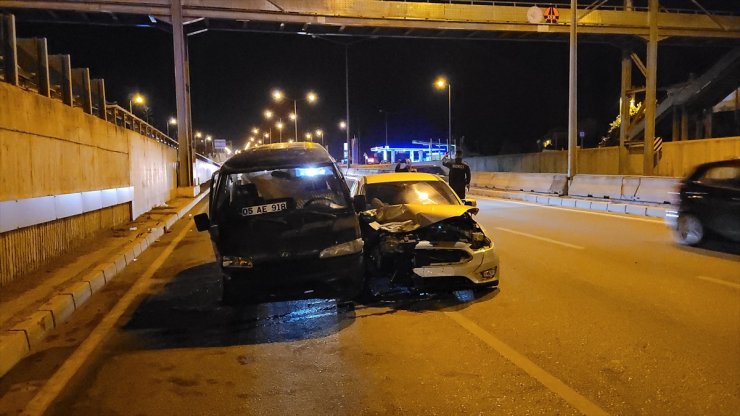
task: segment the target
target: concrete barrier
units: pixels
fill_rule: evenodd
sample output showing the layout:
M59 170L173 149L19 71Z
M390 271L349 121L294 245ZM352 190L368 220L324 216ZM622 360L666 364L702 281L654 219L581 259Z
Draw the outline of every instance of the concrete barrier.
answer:
M634 200L637 201L664 204L677 204L679 199L678 194L681 179L677 178L649 177L641 177L638 189L637 189Z
M574 196L600 198L620 199L622 195L622 183L623 177L616 175L576 175L571 182L568 192L569 196Z
M495 173L491 172L471 172L471 186L485 188L493 188L492 184Z

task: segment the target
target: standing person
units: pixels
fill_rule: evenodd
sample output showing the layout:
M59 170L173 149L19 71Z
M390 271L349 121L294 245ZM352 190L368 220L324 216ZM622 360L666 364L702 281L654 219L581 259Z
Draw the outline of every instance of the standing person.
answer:
M443 158L443 165L449 169L449 185L461 199L465 199L466 188L468 188L471 180L471 172L469 166L462 159L462 151L457 149L454 160L450 160L447 157Z
M405 159L398 162L395 168L395 172L408 172L412 171L410 159ZM404 164L403 168L401 165Z

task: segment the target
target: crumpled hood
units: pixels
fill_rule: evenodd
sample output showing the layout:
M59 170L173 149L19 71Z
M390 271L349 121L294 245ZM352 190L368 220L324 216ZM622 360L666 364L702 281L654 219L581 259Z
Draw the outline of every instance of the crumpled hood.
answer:
M375 217L376 221L370 224L374 229L382 229L392 232L407 232L434 224L447 219L461 216L468 212L475 214L480 210L478 208L464 205L436 205L408 204L401 204L399 205L390 205L379 208L375 210Z

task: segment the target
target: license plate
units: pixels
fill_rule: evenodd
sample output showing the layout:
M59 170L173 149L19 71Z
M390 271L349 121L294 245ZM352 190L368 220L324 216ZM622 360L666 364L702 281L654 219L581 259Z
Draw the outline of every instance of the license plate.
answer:
M254 206L246 207L242 208L242 216L248 216L257 215L269 213L279 212L287 209L287 202L278 202L274 203Z

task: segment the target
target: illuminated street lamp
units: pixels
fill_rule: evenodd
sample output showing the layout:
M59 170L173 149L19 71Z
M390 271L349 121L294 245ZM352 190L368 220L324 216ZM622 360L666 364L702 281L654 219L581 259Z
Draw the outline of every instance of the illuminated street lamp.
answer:
M273 115L273 112L270 110L265 110L263 114L266 119L271 119Z
M450 150L450 145L452 140L451 121L451 111L452 107L451 92L451 83L444 77L438 77L434 83L435 88L441 91L447 89L448 95L448 129L447 152L451 151Z
M345 130L347 126L346 122L344 121L340 121L338 125L341 130Z
M206 153L207 151L207 147L209 142L211 145L211 152L208 154L213 153L213 143L212 138L209 134L207 137L206 135Z
M133 115L132 104L134 103L138 105L144 105L146 101L144 96L137 92L130 96L129 105L129 110Z
M295 136L297 140L298 137L297 112L297 103L298 99L293 98L294 110L290 117L294 122ZM290 98L286 97L284 93L280 90L273 90L272 95L273 99L277 102L280 102L285 99L291 100ZM318 99L318 95L313 91L309 91L306 96L302 101L306 101L311 104L315 103Z
M305 134L305 138L309 141L311 141L312 137L311 133L306 132L308 133Z
M282 131L284 127L284 125L282 121L282 119L281 119L276 123L276 127L279 131L279 141L282 142Z
M170 117L167 123L167 135L169 138L170 134L170 125L174 125L173 126L177 124L177 120L173 117Z
M255 133L255 135L259 133L259 129L257 128L252 128L252 130L251 130L254 135Z
M323 146L323 130L319 129L318 128L315 132L316 137L320 138L322 146Z

